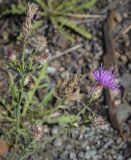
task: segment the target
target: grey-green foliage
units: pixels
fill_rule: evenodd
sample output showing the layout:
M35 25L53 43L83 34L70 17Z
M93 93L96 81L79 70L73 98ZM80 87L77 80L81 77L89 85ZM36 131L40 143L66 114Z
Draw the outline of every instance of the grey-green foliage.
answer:
M0 11L0 18L8 14L12 14L12 15L16 14L19 15L25 13L26 7L25 8L24 4L16 4L18 5L14 4L11 4L9 7L5 8L1 8Z
M65 27L76 32L77 33L87 39L91 39L92 37L91 33L90 33L83 27L77 25L74 19L73 20L73 14L76 15L80 13L83 13L84 10L87 9L91 8L96 2L98 0L82 0L84 1L78 0L48 0L46 4L46 1L44 0L36 0L36 1L39 5L41 7L42 11L41 15L44 17L45 17L49 18L52 23L57 30L65 37L71 40L74 40L74 38L72 34L69 34L69 31L65 29ZM72 16L70 16L71 14Z
M83 27L77 25L74 18L73 17L73 15L84 13L84 10L91 8L96 2L97 0L56 0L47 0L49 1L43 0L34 0L40 7L41 8L41 12L40 15L45 18L48 18L56 29L66 38L72 41L74 40L74 34L71 32L70 34L70 30L72 30L74 31L83 37L87 39L91 39L92 38L92 34L89 32ZM0 18L5 15L10 14L15 14L19 15L25 13L26 7L27 6L23 3L18 3L17 5L15 4L11 4L7 9L5 8L0 10ZM42 21L45 19L41 19L43 20L37 21L34 24L34 29L35 29L42 25ZM27 3L29 2L27 1L26 1ZM70 16L71 14L72 16Z

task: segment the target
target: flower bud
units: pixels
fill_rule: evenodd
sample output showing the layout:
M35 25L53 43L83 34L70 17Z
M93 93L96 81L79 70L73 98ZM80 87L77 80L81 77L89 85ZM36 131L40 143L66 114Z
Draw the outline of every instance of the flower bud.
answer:
M95 86L92 90L91 94L91 98L96 99L100 97L103 89L103 87L99 85Z
M25 36L29 36L32 32L33 31L31 19L27 17L26 17L25 21L23 25L23 33Z
M33 3L28 3L27 16L29 19L33 19L33 18L35 14L38 9L38 8L37 4Z

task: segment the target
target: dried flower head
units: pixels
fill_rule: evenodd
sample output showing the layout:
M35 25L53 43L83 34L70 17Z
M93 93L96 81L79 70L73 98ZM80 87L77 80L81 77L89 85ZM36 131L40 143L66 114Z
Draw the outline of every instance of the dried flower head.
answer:
M100 97L103 89L103 87L104 86L98 85L94 87L93 88L90 95L91 98L96 99Z
M34 3L28 3L27 15L25 21L23 25L23 33L25 36L29 36L32 32L33 28L32 27L32 20L34 16L34 15L36 12L38 8L38 6Z
M43 127L38 125L39 126L35 125L33 126L32 127L32 131L35 136L36 141L37 140L40 140L41 136L42 138L43 132Z
M41 52L46 48L47 44L46 38L44 36L36 35L34 39L31 40L30 44L39 52Z
M16 52L10 49L8 49L6 57L9 59L7 60L14 61L15 61L17 57L16 54Z
M38 9L38 8L37 4L33 3L28 3L27 16L29 19L33 19L33 18L35 14Z
M106 69L102 66L98 68L99 69L94 70L93 75L95 80L99 82L98 83L100 86L107 87L113 90L119 90L119 85L117 80L117 76L115 68L111 67L108 69Z
M78 88L78 83L80 78L80 74L75 74L70 80L66 81L64 82L66 83L62 83L61 88L57 90L58 96L58 97L63 98L67 98L73 95L74 93Z
M33 28L32 27L32 23L30 18L26 17L25 21L23 25L23 33L25 36L29 36L32 32Z
M48 54L44 53L40 55L35 57L35 61L39 62L40 64L44 64L48 59L49 54L47 53Z
M25 78L24 85L30 84L29 83L31 82L31 78L32 77L28 76Z

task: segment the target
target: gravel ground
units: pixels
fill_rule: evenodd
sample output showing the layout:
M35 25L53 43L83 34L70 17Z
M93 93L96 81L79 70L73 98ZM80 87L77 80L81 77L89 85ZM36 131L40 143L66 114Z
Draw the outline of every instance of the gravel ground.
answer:
M104 159L109 160L130 160L131 158L131 140L126 142L119 136L118 135L117 131L112 128L109 122L105 121L101 116L96 117L97 125L97 127L95 121L95 126L90 125L92 126L84 127L86 126L81 126L78 128L74 129L70 135L61 137L56 139L43 151L42 151L37 155L33 156L33 160L35 159L44 160L55 160L53 159L62 160L100 160ZM58 128L57 126L54 126L51 132L56 133L57 133L59 129Z
M108 113L107 115L108 108L103 101L103 95L92 107L92 108L96 115L95 119L91 123L87 125L83 125L79 126L72 130L70 134L57 138L51 143L47 145L45 149L34 155L29 158L29 160L131 160L131 140L123 140L119 135L116 129L113 128L109 120ZM52 85L55 85L58 78L66 78L70 76L74 73L79 72L83 75L83 77L80 83L81 91L82 94L87 95L89 92L93 83L91 74L93 69L100 65L104 52L103 30L103 26L105 19L94 19L81 20L77 22L87 27L87 29L93 33L94 37L91 41L76 36L76 40L72 47L81 44L83 45L81 47L53 60L50 64L48 70L51 79ZM121 12L122 20L121 24L116 28L116 36L117 38L115 46L116 48L118 59L118 65L120 74L121 84L128 90L124 100L131 105L131 74L130 76L131 68L131 61L130 39L131 31L129 31L124 35L121 36L119 31L120 31L129 19L128 14L127 6L123 6L125 2L120 0L118 5L114 5L113 9L114 8ZM69 42L63 38L47 24L42 28L41 28L36 32L44 35L48 34L47 38L50 50L52 56L55 56L57 52L61 52L66 50L71 47ZM113 2L112 0L99 0L97 6L90 10L90 13L103 13L106 18L110 7ZM57 126L50 128L46 126L43 126L44 130L43 137L43 141L45 139L45 135L49 136L54 134L58 132L61 128ZM80 109L80 105L77 101L77 103L70 104L72 110ZM119 98L118 103L122 103Z
M96 115L95 119L93 121L90 125L83 126L79 126L72 130L71 134L55 139L52 143L47 146L45 150L39 153L38 155L32 156L30 160L34 159L43 160L103 160L131 160L131 140L123 140L119 135L116 129L113 128L109 120L108 114L108 107L103 102L103 95L98 101L92 108ZM65 78L71 75L72 73L81 72L84 78L82 80L80 84L81 88L81 92L87 95L90 90L92 82L91 73L93 69L99 66L104 53L103 31L103 27L104 19L92 20L93 19L83 22L86 27L94 34L94 38L90 41L77 37L75 38L77 39L74 45L78 44L82 44L82 47L74 51L68 53L63 56L59 57L58 59L54 59L50 66L53 72L51 72L51 77L52 75L55 77ZM119 35L120 31L123 27L128 16L128 10L126 13L124 7L120 7L116 10L122 11L122 21L120 25L116 29L116 35L117 39L115 44L118 58L118 64L120 75L121 84L124 88L128 88L128 93L126 96L125 101L130 104L131 102L131 78L130 71L131 73L130 54L130 33L123 36ZM55 50L65 50L70 46L68 42L64 39L62 39L56 32L52 40L55 45ZM99 7L104 8L101 12L103 12L105 16L108 16L107 11L104 6L110 6L109 4L114 1L102 1L103 3L99 3ZM48 132L54 134L51 132L58 133L59 127L55 126ZM50 49L52 53L52 57L54 54L54 47L50 46ZM74 108L78 107L79 109L80 105L76 103ZM121 99L118 99L116 103L121 103ZM52 34L48 36L50 40L52 35ZM98 10L95 8L94 13Z
M44 151L40 153L38 157L32 159L51 160L55 159L60 160L103 160L131 160L131 140L124 141L119 135L116 129L113 128L108 118L108 113L107 115L108 107L103 104L103 98L102 96L98 103L93 106L94 111L97 115L93 122L89 125L85 126L80 126L73 130L71 134L66 137L57 138ZM79 71L85 76L84 83L81 83L81 92L86 95L89 93L92 80L91 75L92 70L98 66L104 53L103 34L103 24L105 20L94 20L90 19L92 20L88 20L83 24L95 35L92 41L85 40L76 37L76 44L82 44L82 47L57 59L55 59L51 65L52 68L55 68L54 76L56 77L58 76L64 78L74 72ZM131 85L131 74L130 76L131 68L131 57L129 57L130 48L130 44L129 35L119 36L119 30L122 29L123 25L128 14L128 10L127 12L122 12L122 18L123 20L116 30L118 37L116 44L116 50L118 54L119 59L118 64L120 72L121 79L121 83L123 87L128 88L128 95L126 95L126 100L130 105ZM56 45L56 50L65 50L69 44L65 40L60 38L58 34L53 36L53 41ZM107 4L104 0L103 3L99 3L100 7L104 9L103 5L108 6L111 2ZM126 9L123 7L115 8L119 11L123 11ZM57 127L50 130L57 132ZM107 10L102 10L107 16ZM116 103L122 103L119 98ZM50 47L53 52L55 48ZM95 12L98 10L94 8Z

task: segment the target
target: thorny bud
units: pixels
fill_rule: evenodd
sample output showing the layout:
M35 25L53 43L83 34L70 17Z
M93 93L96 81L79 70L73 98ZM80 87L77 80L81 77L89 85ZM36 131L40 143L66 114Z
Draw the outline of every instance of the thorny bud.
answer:
M30 76L28 76L25 78L24 85L27 85L31 80Z
M40 55L35 57L35 60L41 64L44 64L48 59L48 57L49 55L45 53L44 53Z
M33 18L35 14L38 9L38 8L37 4L33 3L28 3L27 16L29 19L33 19Z
M16 53L10 49L7 51L7 58L11 61L15 61L16 59Z
M92 122L95 127L99 128L103 129L102 128L105 123L105 119L101 116L97 116L96 118L95 116Z
M61 86L60 92L58 88L58 90L57 95L58 93L58 97L65 98L67 98L73 95L78 88L79 78L80 80L80 75L78 74L76 74L72 77L74 78L72 78L65 83L66 84L62 83L65 85Z
M103 87L100 85L98 85L94 87L93 88L91 92L91 96L90 94L91 98L96 99L100 97L102 93Z
M38 140L42 137L43 133L43 127L41 126L34 126L32 127L32 131L34 134L36 139Z
M32 23L30 18L26 17L25 21L23 25L23 33L25 36L29 36L31 34L33 29L32 28Z
M32 27L32 20L34 16L34 15L36 12L38 8L38 6L34 3L30 3L28 4L27 15L25 21L23 25L23 33L25 36L29 36L32 32L33 28Z
M30 42L32 46L34 46L37 51L40 52L44 51L45 47L46 49L47 43L46 38L44 36L36 35L37 36L33 39L32 40L31 42Z

